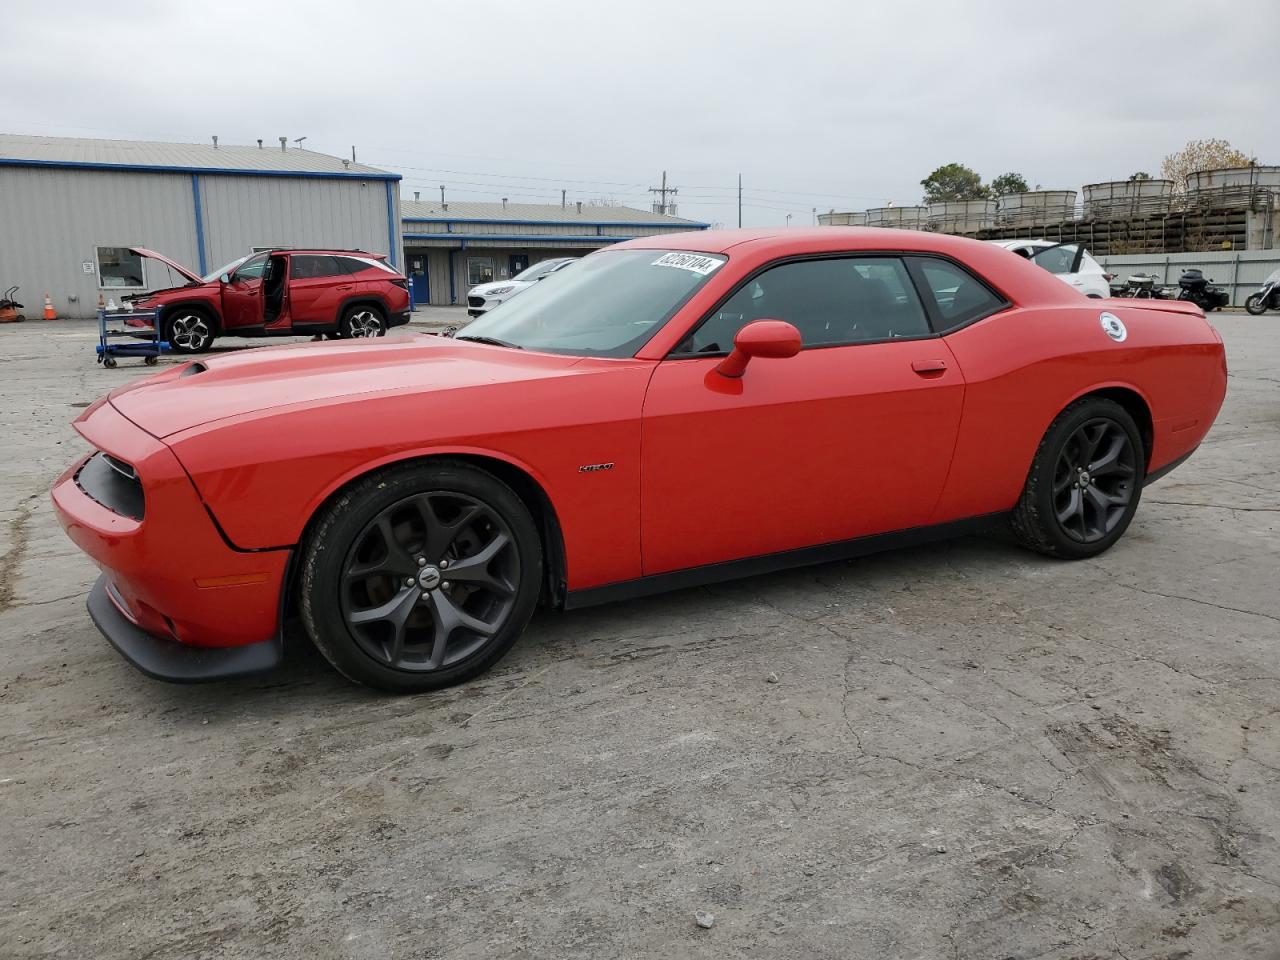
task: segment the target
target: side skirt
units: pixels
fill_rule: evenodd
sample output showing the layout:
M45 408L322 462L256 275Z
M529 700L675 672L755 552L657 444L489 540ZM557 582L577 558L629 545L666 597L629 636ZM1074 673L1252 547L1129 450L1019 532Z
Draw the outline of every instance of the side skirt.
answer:
M764 574L796 567L825 563L977 533L990 529L1007 517L1007 513L997 513L947 523L898 531L669 572L567 593L564 605L566 610L632 599L659 593Z
M1198 446L1160 468L1146 475L1143 484L1144 487L1156 482L1166 476L1189 459L1197 450L1198 450Z

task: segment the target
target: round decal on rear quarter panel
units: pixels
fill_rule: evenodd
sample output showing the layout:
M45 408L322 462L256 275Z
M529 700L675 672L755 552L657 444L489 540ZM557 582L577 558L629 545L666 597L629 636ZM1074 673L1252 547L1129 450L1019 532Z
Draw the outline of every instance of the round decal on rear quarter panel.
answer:
M1100 324L1104 332L1113 340L1119 342L1123 342L1127 336L1127 329L1121 320L1113 314L1108 312L1102 312L1099 317Z

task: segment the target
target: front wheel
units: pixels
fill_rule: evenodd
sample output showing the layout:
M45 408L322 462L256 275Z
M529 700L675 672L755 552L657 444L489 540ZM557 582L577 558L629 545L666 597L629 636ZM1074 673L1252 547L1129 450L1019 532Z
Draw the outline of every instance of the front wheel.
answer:
M393 693L419 692L454 684L479 674L503 656L524 630L539 596L542 566L540 538L528 509L509 487L483 470L462 462L442 460L386 469L357 482L322 511L304 545L299 590L301 617L316 647L345 677Z
M1066 559L1084 559L1101 554L1121 538L1136 512L1145 475L1145 456L1141 437L1132 416L1115 401L1099 397L1085 397L1068 406L1051 424L1036 453L1021 496L1012 516L1012 527L1020 543L1034 551Z
M1267 311L1266 301L1262 294L1258 293L1248 297L1245 303L1245 309L1250 315L1257 316L1263 315Z
M215 339L213 324L205 314L194 311L180 309L165 320L163 331L164 338L170 345L171 351L181 354L195 354L207 351Z
M343 338L358 338L379 337L385 335L387 329L385 321L380 312L374 307L363 305L349 307L344 313L339 325L339 335Z

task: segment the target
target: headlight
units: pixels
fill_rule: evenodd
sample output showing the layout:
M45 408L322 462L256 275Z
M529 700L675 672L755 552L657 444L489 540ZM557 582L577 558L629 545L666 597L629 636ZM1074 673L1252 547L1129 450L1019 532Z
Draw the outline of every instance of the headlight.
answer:
M510 292L514 288L511 286L505 286L490 290L485 293L485 297L499 296Z

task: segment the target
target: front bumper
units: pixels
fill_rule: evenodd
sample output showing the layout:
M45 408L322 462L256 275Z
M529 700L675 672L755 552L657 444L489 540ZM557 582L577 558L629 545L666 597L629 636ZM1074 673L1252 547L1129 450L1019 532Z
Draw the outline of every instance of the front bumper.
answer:
M75 426L93 446L134 467L145 494L145 508L131 517L94 497L111 500L92 484L82 484L80 474L89 457L68 469L56 483L51 494L57 515L68 536L97 563L105 575L90 599L90 613L104 634L134 664L151 675L174 680L213 679L245 672L247 664L265 670L279 659L268 655L278 634L289 549L248 551L234 549L220 533L183 468L170 448L141 430L109 404L101 402L88 409ZM226 650L253 648L259 652L232 656ZM196 664L182 669L172 668L175 663Z
M104 573L91 589L86 605L92 620L102 634L122 656L143 673L155 679L180 683L209 682L237 678L271 670L283 659L283 642L279 636L242 646L213 648L192 646L146 633L123 613L107 577Z

